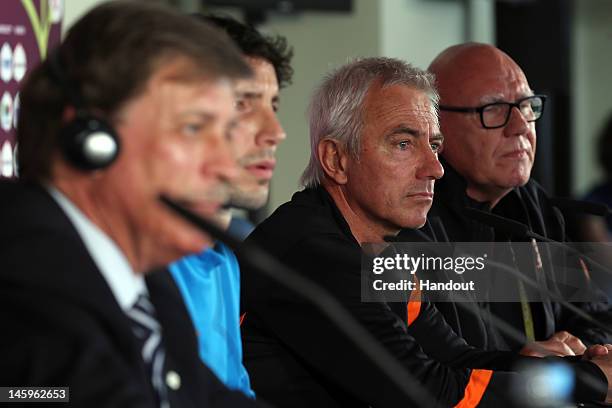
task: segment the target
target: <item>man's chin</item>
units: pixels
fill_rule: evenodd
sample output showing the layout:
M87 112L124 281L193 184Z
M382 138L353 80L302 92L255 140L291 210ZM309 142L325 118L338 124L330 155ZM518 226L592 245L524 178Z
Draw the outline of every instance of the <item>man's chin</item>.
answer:
M520 187L525 185L529 181L532 168L531 163L521 163L509 169L501 176L505 179L502 184L508 188Z
M267 204L269 195L269 190L268 186L259 186L256 189L248 191L241 190L241 191L236 190L232 191L229 202L229 207L250 210L258 210Z
M508 189L512 189L516 187L521 187L525 185L529 181L530 175L529 173L525 174L526 173L519 173L517 174L513 174L507 179L500 183L501 187Z
M172 255L176 260L185 256L191 255L200 253L214 245L214 240L207 234L205 234L200 231L195 231L191 230L190 234L188 239L177 242L175 249L175 254Z
M411 217L403 223L403 228L406 229L418 229L422 227L426 224L427 218L427 211L423 214Z

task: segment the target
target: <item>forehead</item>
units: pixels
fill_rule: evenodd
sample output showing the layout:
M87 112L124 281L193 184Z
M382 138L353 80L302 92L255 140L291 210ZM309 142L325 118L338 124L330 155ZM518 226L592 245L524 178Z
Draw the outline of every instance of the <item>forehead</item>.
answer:
M168 67L154 72L145 87L144 91L134 97L123 105L118 113L118 117L127 125L134 126L146 126L152 128L157 128L174 126L185 118L197 116L203 118L229 120L231 112L233 112L233 94L229 81L225 79L205 77L188 77L184 77L181 72Z
M274 67L271 63L264 59L256 57L247 57L244 58L253 71L253 76L252 78L237 80L235 86L238 90L246 88L270 89L274 91L278 91L278 81Z
M465 55L459 55L446 71L438 75L441 96L444 104L455 103L474 104L499 100L511 101L524 96L530 95L532 92L525 75L521 68L506 54L494 48L480 48L466 52Z
M223 102L226 97L232 97L231 87L229 81L221 79L215 80L204 79L198 82L168 79L160 82L156 86L151 89L154 95L155 93L161 105L178 108L182 105L198 103Z
M182 98L186 98L199 100L212 99L226 96L231 90L231 86L230 81L226 78L210 75L186 66L182 61L160 68L153 73L146 86L146 91L149 97L154 96L164 105L176 103Z
M433 127L438 128L438 121L436 112L433 104L429 97L425 92L406 85L394 85L383 87L375 84L371 87L366 96L363 111L365 122L365 126L388 127L396 126L400 124L416 128Z

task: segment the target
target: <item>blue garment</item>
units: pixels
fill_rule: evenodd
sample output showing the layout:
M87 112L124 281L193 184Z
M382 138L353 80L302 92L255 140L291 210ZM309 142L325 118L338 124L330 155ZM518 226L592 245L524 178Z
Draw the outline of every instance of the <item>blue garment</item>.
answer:
M230 224L227 231L229 234L241 240L245 240L252 231L254 230L255 226L248 220L244 218L236 217L232 217Z
M240 271L236 257L230 249L221 243L217 243L214 247L199 254L185 257L168 266L180 290L197 332L200 357L204 362L228 388L241 391L254 399L255 395L251 388L248 374L242 363L242 346L240 332Z

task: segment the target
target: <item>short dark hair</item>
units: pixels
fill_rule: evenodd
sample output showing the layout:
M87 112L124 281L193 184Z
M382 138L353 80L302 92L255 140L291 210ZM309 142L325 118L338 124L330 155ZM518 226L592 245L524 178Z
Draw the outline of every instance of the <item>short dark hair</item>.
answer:
M111 1L94 8L72 26L63 42L55 52L54 58L45 60L29 74L20 93L21 103L17 131L19 174L22 179L39 181L51 178L52 159L58 148L64 108L74 103L54 73L50 60L61 62L62 75L70 82L73 92L80 94L84 108L97 112L112 123L119 110L131 99L143 92L150 78L161 65L182 57L187 63L179 79L186 81L223 78L234 79L250 76L251 71L240 52L224 32L208 24L204 24L160 4L131 1Z
M282 36L278 35L271 36L260 33L256 28L251 25L242 23L228 16L194 14L195 17L203 21L209 22L225 31L241 50L244 55L250 57L263 59L267 61L274 67L280 89L290 84L293 76L293 69L291 66L291 60L293 56L293 49L288 46L286 38Z

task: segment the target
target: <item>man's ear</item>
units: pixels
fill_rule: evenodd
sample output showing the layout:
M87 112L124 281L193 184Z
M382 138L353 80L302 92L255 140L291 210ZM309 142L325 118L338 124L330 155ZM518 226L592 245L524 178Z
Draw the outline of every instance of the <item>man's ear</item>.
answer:
M348 156L342 147L339 141L327 138L320 141L318 145L318 154L321 165L326 175L340 185L346 184L348 179L347 169L348 161Z

